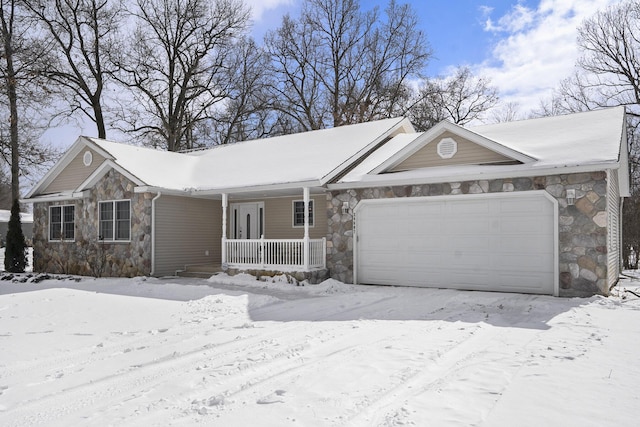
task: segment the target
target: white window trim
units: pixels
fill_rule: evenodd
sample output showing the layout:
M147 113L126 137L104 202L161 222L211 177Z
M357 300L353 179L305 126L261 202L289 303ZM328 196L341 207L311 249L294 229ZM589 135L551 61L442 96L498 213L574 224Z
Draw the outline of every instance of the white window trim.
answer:
M295 228L304 228L304 222L300 225L296 225L295 222L295 204L298 203L304 203L304 200L300 199L298 200L293 200L292 203L292 227ZM309 226L309 228L314 228L315 226L316 219L315 208L315 204L313 199L309 199L309 204L311 208L311 212L312 216Z
M130 243L132 234L132 206L131 199L115 199L113 200L106 200L98 202L98 225L97 229L98 235L98 240L100 241L112 243ZM129 239L115 239L116 231L116 213L115 204L118 202L129 202ZM104 239L100 240L100 205L105 203L111 203L113 208L113 237L110 239Z
M49 206L48 217L48 221L47 234L49 242L75 242L75 205L71 204L67 204L63 205L55 205ZM63 234L64 228L64 207L74 207L73 232L73 239L65 239ZM55 239L51 239L51 212L53 208L60 208L61 212L60 232L61 238Z

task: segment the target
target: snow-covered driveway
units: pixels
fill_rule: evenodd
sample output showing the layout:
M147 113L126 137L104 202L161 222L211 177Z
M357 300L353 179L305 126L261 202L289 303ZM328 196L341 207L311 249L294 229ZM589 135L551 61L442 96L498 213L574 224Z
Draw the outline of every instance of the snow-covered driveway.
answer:
M415 425L420 426L573 426L636 426L640 415L640 299L628 293L608 298L568 299L540 296L425 289L350 286L329 281L321 285L298 287L284 283L269 283L225 278L207 282L193 279L115 279L49 280L38 283L0 283L0 426L68 425L365 426ZM624 280L620 287L637 289L640 282Z

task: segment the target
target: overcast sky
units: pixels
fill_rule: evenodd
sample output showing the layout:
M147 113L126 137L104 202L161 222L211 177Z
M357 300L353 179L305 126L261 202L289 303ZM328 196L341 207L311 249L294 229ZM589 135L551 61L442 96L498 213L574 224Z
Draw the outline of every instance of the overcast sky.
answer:
M488 76L499 89L501 100L505 102L517 102L524 113L538 106L541 98L549 97L559 81L571 74L578 52L576 45L576 29L584 19L620 0L456 0L452 1L432 0L409 0L419 17L423 29L434 51L434 57L428 68L428 75L446 75L452 67L469 64L476 74ZM254 33L259 37L264 31L278 26L283 15L288 12L295 16L302 0L248 0L253 8L255 26ZM388 0L361 0L362 8L369 9L378 6L384 8Z

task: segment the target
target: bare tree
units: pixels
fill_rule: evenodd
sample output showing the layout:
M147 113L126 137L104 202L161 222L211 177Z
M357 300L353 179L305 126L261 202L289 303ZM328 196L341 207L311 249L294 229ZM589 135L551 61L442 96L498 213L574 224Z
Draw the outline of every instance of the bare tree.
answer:
M163 147L170 151L194 148L207 143L198 134L201 125L211 117L216 106L226 98L229 84L223 77L228 75L224 68L229 67L231 43L245 32L250 14L240 0L136 0L136 9L131 12L137 23L128 50L117 62L120 68L118 80L132 90L132 100L141 110L130 110L128 106L123 109L120 118L124 124L123 128L139 135L146 144Z
M2 68L7 99L9 102L9 145L11 149L11 198L17 201L20 197L19 169L20 149L18 134L18 79L16 67L14 63L15 55L14 49L15 45L14 26L16 18L16 0L2 0L0 3L0 35L2 35L2 56L4 60Z
M637 114L636 106L640 105L640 2L636 0L631 0L614 5L586 20L579 29L578 42L582 55L578 62L578 66L588 74L590 78L582 79L579 86L584 90L596 91L596 96L590 96L591 102L598 102L599 106L618 105L635 106L631 109L633 114Z
M369 12L362 12L358 0L304 0L301 15L296 19L286 15L279 28L267 34L264 43L272 58L272 70L276 83L273 87L274 108L279 112L283 129L293 126L294 130L308 130L361 122L393 115L399 111L407 95L406 83L410 77L420 77L431 55L425 36L419 29L416 15L409 5L398 5L394 0L390 1L385 11L385 18L381 20L378 7Z
M22 40L19 26L17 22L19 18L16 0L0 0L0 35L2 43L0 57L4 60L0 67L2 80L8 102L9 118L9 145L11 157L10 165L11 175L11 218L8 227L4 266L7 271L16 272L23 272L26 264L25 241L19 217L19 199L20 195L19 174L20 148L18 106L18 89L20 73L20 44Z
M512 121L518 120L521 118L520 109L520 105L516 102L507 102L490 109L490 114L491 120L495 123L511 122Z
M16 28L17 9L16 0L0 0L0 34L2 37L2 52L3 62L2 67L4 84L8 101L9 111L9 123L10 129L9 144L11 156L10 166L11 170L11 178L12 200L16 201L20 198L19 183L19 144L18 121L18 71L15 62L15 52L16 36L14 32Z
M267 33L265 40L266 47L272 58L271 70L275 80L272 90L275 109L280 112L284 119L279 121L287 124L283 128L284 132L306 131L323 128L329 119L330 113L322 94L320 70L320 59L316 54L321 48L318 40L314 37L310 23L304 20L296 21L286 14L282 23L277 30Z
M481 120L484 113L497 104L498 100L497 89L490 85L490 79L483 77L474 77L469 67L459 67L451 77L431 79L427 80L418 91L417 98L409 109L409 116L417 130L426 130L443 120L449 120L457 124L464 125L474 120Z
M70 109L63 114L72 116L79 111L96 124L98 137L106 139L106 129L104 113L105 105L104 92L111 71L109 57L115 51L119 41L119 27L122 22L122 0L23 0L24 4L42 28L42 42L50 42L53 48L51 60L38 71L49 80L52 89L58 91L61 101L68 103Z
M223 79L229 82L227 93L222 107L215 111L210 119L210 139L216 144L224 144L251 139L256 139L272 134L273 113L270 109L268 89L270 79L268 73L269 58L261 48L257 46L254 40L249 38L240 38L231 48L229 65L223 69L227 76Z

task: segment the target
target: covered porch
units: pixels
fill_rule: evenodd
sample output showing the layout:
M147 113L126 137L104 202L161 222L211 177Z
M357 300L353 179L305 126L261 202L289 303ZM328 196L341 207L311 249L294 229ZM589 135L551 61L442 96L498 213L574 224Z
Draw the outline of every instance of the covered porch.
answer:
M292 227L298 226L295 234L302 234L302 238L264 238L267 233L272 235L283 234L273 230L275 221L268 216L277 216L279 212L265 212L264 202L254 202L257 208L245 210L245 204L251 207L251 203L242 203L243 199L261 200L254 194L234 194L232 200L229 193L222 193L222 212L221 267L223 271L235 270L239 271L258 270L288 272L308 272L326 269L326 230L320 226L315 232L315 239L310 236L310 228L319 222L313 218L313 210L309 187L302 187L302 200L293 202L292 215ZM279 193L280 196L290 196L301 193L299 188L296 190L291 189L285 193ZM319 213L324 214L324 208ZM234 215L228 218L230 212ZM262 194L263 201L266 195ZM317 237L321 233L323 237Z

